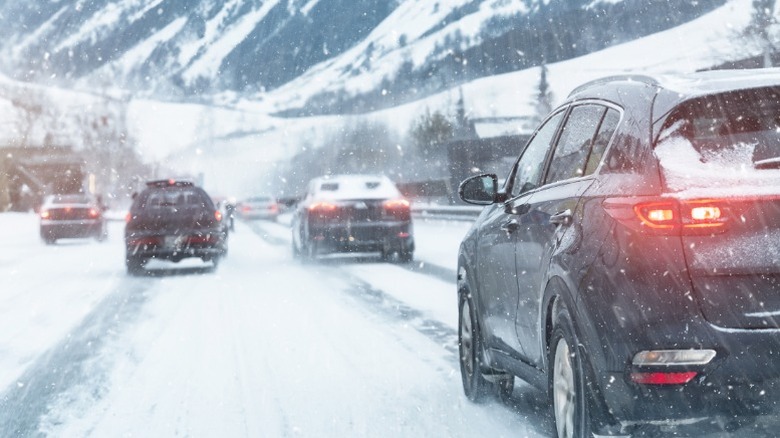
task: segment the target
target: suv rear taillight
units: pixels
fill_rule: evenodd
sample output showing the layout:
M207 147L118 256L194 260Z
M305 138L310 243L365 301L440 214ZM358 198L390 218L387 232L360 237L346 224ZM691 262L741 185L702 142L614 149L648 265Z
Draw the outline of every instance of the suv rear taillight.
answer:
M726 201L710 199L682 200L666 198L653 198L638 197L634 198L608 198L602 204L609 215L633 230L651 233L669 235L714 234L722 233L727 229L729 213Z
M387 217L392 218L396 220L409 220L410 216L410 202L407 200L402 198L400 199L396 199L388 200L383 203L384 210Z
M318 203L311 204L308 208L310 212L325 213L333 212L337 210L338 206L334 204L326 202L316 202Z

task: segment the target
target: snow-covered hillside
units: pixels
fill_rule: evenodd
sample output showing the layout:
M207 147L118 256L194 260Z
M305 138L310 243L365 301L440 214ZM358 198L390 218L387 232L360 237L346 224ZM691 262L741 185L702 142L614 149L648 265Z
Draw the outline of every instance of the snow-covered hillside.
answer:
M285 86L266 94L263 100L253 96L241 98L232 108L193 103L183 104L143 99L132 100L127 111L128 124L144 158L163 161L187 174L205 173L207 187L218 193L238 195L254 191L263 191L279 182L281 164L305 148L319 145L333 133L360 122L379 123L400 137L407 133L413 121L427 110L451 114L461 90L469 117L533 116L540 69L536 67L510 73L477 79L403 105L350 117L332 116L285 118L269 115L298 104L323 86L347 93L371 83L371 77L350 78L338 76L340 57L331 62L318 66L305 76L308 80ZM732 61L759 55L762 48L743 36L751 17L751 0L729 0L725 5L689 23L627 43L581 57L548 65L548 78L556 101L562 100L575 86L598 77L626 73L638 74L688 72L711 68ZM88 106L69 92L53 92L51 101L62 105L62 111L73 111L67 102L80 102L77 108ZM0 96L0 107L7 120L14 117L9 95ZM379 38L380 31L367 39Z
M454 0L431 2L412 0L219 0L170 1L160 0L97 0L70 2L0 0L0 69L15 78L71 88L115 87L150 96L189 98L229 91L260 96L281 86L298 92L295 98L279 103L278 110L330 113L389 106L447 89L450 85L489 75L516 70L541 63L567 59L677 25L704 14L727 0L602 1L586 0Z

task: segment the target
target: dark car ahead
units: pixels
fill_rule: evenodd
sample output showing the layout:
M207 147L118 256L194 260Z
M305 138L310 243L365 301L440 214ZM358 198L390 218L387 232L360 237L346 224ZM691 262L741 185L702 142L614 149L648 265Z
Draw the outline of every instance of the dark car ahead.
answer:
M504 396L511 392L515 376L549 392L558 436L624 435L684 425L700 431L718 424L729 430L751 423L756 416L776 412L780 395L780 70L704 72L681 77L618 77L599 80L580 87L544 121L524 148L518 147L519 158L500 188L495 175L481 175L465 180L459 189L464 200L487 206L461 244L458 273L460 363L465 394L474 401L494 392Z
M402 196L393 182L385 176L363 175L338 175L313 179L309 184L304 198L298 205L292 221L293 256L311 258L317 255L338 252L379 252L385 260L396 256L398 261L407 262L413 260L414 242L409 201Z
M178 262L186 258L199 258L216 266L227 251L227 234L222 222L222 214L214 205L211 199L203 189L195 186L191 182L171 180L147 182L147 188L136 196L127 217L125 232L126 256L126 265L129 273L134 274L141 272L149 259L158 259Z
M262 219L275 221L280 212L279 205L273 197L265 195L259 195L257 196L249 197L239 202L236 208L239 218L246 220Z
M102 242L107 236L107 229L102 207L93 196L85 194L57 194L46 197L39 211L40 223L40 235L46 244L54 244L58 239L67 238L94 238Z

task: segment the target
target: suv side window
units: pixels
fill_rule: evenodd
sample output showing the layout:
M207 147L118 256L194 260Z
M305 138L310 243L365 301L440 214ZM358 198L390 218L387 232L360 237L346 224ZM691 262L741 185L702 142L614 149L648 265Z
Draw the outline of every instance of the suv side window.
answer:
M590 154L588 158L585 170L585 175L589 175L596 171L602 159L606 149L610 142L617 128L620 118L620 112L614 109L609 108L602 121L597 134L593 142Z
M516 196L538 187L543 173L546 157L552 143L565 111L562 110L549 119L544 125L539 128L533 138L528 144L516 165L512 189L513 196Z
M586 176L586 164L591 151L591 146L597 130L606 110L605 106L590 104L577 106L572 109L561 132L550 166L545 182L547 184L572 178Z

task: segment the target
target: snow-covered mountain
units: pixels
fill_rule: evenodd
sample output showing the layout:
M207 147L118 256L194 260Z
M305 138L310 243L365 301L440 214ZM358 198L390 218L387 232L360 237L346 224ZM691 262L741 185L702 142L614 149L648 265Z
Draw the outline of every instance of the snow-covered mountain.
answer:
M360 112L419 98L477 78L568 59L678 25L720 6L725 0L369 0L29 0L0 0L0 67L4 73L17 79L84 88L122 88L154 95L189 97L229 92L270 99L274 111L327 113ZM284 100L266 94L270 90L283 90Z

